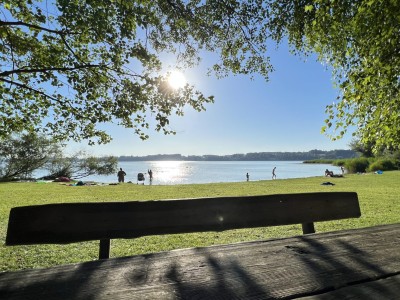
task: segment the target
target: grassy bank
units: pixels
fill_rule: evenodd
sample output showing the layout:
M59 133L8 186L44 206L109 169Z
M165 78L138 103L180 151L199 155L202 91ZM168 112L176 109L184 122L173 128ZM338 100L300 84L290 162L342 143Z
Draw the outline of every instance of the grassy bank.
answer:
M343 178L332 178L318 177L302 179L293 179L265 181L169 186L147 186L133 184L73 187L54 183L41 184L37 183L0 183L0 238L2 242L0 246L0 271L34 268L93 260L97 259L98 249L98 242L89 242L66 245L56 245L22 246L5 247L4 244L10 208L18 206L53 203L72 202L93 202L164 199L221 196L251 195L331 191L353 191L358 192L362 214L361 218L329 222L317 223L316 228L317 232L363 227L400 222L400 185L400 171L385 172L381 175L370 174L362 175L348 175ZM162 251L178 248L194 247L251 240L290 236L301 234L301 225L285 226L238 230L234 230L221 233L203 233L145 237L132 240L112 240L111 256L123 256ZM320 184L325 181L333 182L336 186L325 186Z

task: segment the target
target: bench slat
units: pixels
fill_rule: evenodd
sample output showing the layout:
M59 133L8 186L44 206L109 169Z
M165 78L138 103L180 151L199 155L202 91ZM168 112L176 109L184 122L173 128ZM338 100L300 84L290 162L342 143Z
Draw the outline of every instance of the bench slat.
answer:
M207 198L172 200L119 202L53 204L12 208L10 214L6 245L55 243L59 244L93 240L103 240L119 238L132 238L150 235L214 231L243 228L310 223L318 221L324 221L358 217L361 215L356 192L333 192L331 193L313 193Z

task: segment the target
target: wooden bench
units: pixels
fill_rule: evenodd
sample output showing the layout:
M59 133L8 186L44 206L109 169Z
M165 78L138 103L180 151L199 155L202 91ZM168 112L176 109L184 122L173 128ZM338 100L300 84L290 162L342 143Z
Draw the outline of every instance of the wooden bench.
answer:
M66 203L19 207L11 208L6 241L6 245L49 244L62 244L93 240L100 240L99 259L109 258L110 246L110 239L124 238L125 239L154 235L229 230L233 229L296 224L302 224L304 234L315 233L314 222L361 217L357 194L353 192L330 192L322 193L283 194L272 195L206 198L171 200L119 202L85 203Z

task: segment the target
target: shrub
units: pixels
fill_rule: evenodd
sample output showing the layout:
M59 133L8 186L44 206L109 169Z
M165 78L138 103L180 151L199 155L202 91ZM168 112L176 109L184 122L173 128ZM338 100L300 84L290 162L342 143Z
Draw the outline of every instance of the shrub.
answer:
M346 170L350 173L356 173L360 172L362 173L367 171L369 165L369 161L367 158L361 157L359 158L357 158L346 161L345 166Z
M369 166L368 170L372 172L375 171L380 170L385 171L394 170L396 169L396 165L395 164L392 160L388 159L379 159L374 162Z
M303 161L303 163L312 164L331 164L335 161L332 159L315 159L311 160L307 160Z
M349 159L338 159L334 161L333 160L333 165L336 166L340 166L338 167L345 166L347 161L349 161Z
M395 166L399 171L400 169L400 150L399 150L395 152L394 152L392 157L393 159L393 163L394 161Z

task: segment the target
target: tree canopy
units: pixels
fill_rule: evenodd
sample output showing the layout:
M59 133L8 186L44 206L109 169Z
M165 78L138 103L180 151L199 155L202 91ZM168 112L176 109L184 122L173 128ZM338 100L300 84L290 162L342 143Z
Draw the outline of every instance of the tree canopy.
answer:
M87 154L84 152L80 151L68 156L62 153L55 158L51 160L46 164L45 169L50 173L42 178L52 180L62 177L66 177L70 179L80 179L92 175L109 175L117 173L118 158L113 156L95 157Z
M375 151L384 148L391 150L399 149L400 141L400 97L399 93L400 83L400 2L395 0L308 0L304 1L272 1L273 21L270 27L281 38L286 35L295 51L299 51L304 53L317 52L321 61L333 69L335 81L341 93L333 104L327 107L328 117L323 131L329 133L333 139L343 136L349 126L355 126L357 130L354 134L358 136L364 144L372 144Z
M0 145L0 181L10 181L18 179L32 179L33 173L38 170L42 171L46 170L50 173L43 177L49 180L53 180L59 177L66 177L74 179L78 179L92 175L109 175L117 172L118 158L111 156L105 157L93 157L81 151L66 156L65 152L64 145L54 140L41 135L33 134L26 134L18 135L14 134L3 139Z
M262 56L265 46L256 40L263 35L255 25L262 17L257 10L258 1L238 3L234 1L208 1L204 5L200 1L152 0L135 1L127 0L102 0L84 1L76 0L38 1L4 0L0 6L0 64L0 93L2 100L0 111L0 137L12 132L24 130L32 132L37 130L49 132L54 138L79 140L88 139L92 142L106 143L111 139L104 130L98 129L100 123L113 122L132 129L144 139L148 137L144 130L149 127L150 120L155 120L157 129L170 134L169 117L173 114L182 115L184 107L188 105L199 111L204 110L206 103L213 102L213 97L204 95L191 86L172 91L167 85L165 76L160 73L163 66L159 53L172 53L177 59L177 67L187 67L197 63L200 58L200 51L217 51L220 58L212 67L219 76L224 76L227 72L240 73L256 72L266 75L270 66L267 59Z
M177 58L177 67L185 68L198 63L204 50L215 52L218 59L209 69L218 76L230 74L262 74L268 81L268 75L273 69L269 62L268 47L270 41L280 42L287 40L296 54L318 53L320 61L333 69L335 81L340 93L335 102L327 107L328 116L323 131L335 139L344 135L347 128L355 126L362 141L366 143L372 141L376 147L398 148L400 141L400 103L399 99L400 69L400 3L396 0L241 0L185 0L101 0L56 0L52 1L6 0L0 4L0 92L2 99L0 110L0 137L16 131L47 131L56 138L108 142L110 138L99 126L103 123L114 122L133 129L142 138L146 138L150 120L156 120L156 129L170 134L169 119L172 114L182 115L185 106L190 106L200 111L205 109L205 104L213 102L213 97L205 95L191 86L176 90L167 87L166 78L162 75L163 65L160 53L171 53Z
M35 170L42 168L50 161L56 158L61 152L61 145L58 143L40 136L29 134L25 134L21 136L12 136L6 139L4 138L0 144L0 181L6 181L18 178L30 178Z

